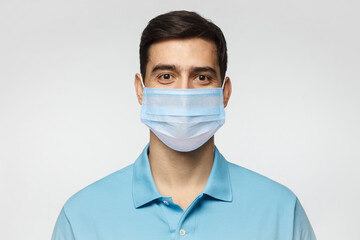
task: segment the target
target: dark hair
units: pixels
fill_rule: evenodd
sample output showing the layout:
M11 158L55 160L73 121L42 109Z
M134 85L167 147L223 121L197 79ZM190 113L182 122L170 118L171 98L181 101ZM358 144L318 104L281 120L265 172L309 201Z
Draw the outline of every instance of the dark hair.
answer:
M140 71L144 78L146 73L146 66L148 62L148 52L149 48L153 43L168 39L179 39L200 38L212 41L215 43L217 50L217 55L220 72L222 79L224 79L227 68L227 52L226 41L221 29L209 20L205 19L195 12L183 11L173 11L158 16L152 19L148 24L142 33L139 52L140 54Z

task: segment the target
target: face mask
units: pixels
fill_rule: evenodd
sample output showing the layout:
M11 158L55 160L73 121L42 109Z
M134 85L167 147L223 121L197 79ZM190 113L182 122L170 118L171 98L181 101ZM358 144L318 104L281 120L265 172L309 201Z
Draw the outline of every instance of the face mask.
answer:
M147 125L154 134L165 144L169 147L177 151L186 152L197 149L210 139L215 133L225 122L225 112L223 102L223 88L180 89L156 88L148 88L143 85L143 92L142 105L140 117L142 122Z

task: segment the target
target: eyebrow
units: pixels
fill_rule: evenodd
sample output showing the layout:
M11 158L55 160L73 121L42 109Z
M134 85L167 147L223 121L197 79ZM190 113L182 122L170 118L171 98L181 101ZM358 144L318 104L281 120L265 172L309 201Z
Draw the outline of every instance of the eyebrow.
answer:
M153 73L160 70L169 70L173 71L177 69L175 65L170 65L162 64L158 64L160 65L156 65L152 70L152 74Z
M152 74L153 73L157 71L166 70L176 71L178 69L175 65L159 64L160 65L156 65L152 70ZM217 75L217 73L215 69L211 67L206 66L204 67L192 67L191 70L193 72L209 72L215 75Z
M195 67L191 69L193 70L191 71L196 72L209 72L215 75L216 77L217 73L216 70L214 68L210 67Z

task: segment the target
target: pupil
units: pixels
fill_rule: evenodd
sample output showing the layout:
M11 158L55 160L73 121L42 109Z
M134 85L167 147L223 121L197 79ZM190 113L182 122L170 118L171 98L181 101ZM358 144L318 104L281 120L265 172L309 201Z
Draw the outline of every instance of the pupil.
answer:
M164 77L164 79L169 79L170 75L169 74L165 74Z
M204 75L200 75L199 78L201 80L205 80L205 76Z

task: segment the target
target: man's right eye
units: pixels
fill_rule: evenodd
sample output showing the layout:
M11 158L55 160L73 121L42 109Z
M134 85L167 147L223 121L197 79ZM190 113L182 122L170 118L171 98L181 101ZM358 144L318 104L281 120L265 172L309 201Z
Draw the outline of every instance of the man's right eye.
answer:
M161 79L166 80L170 80L172 76L169 74L163 74L159 76L160 78Z

